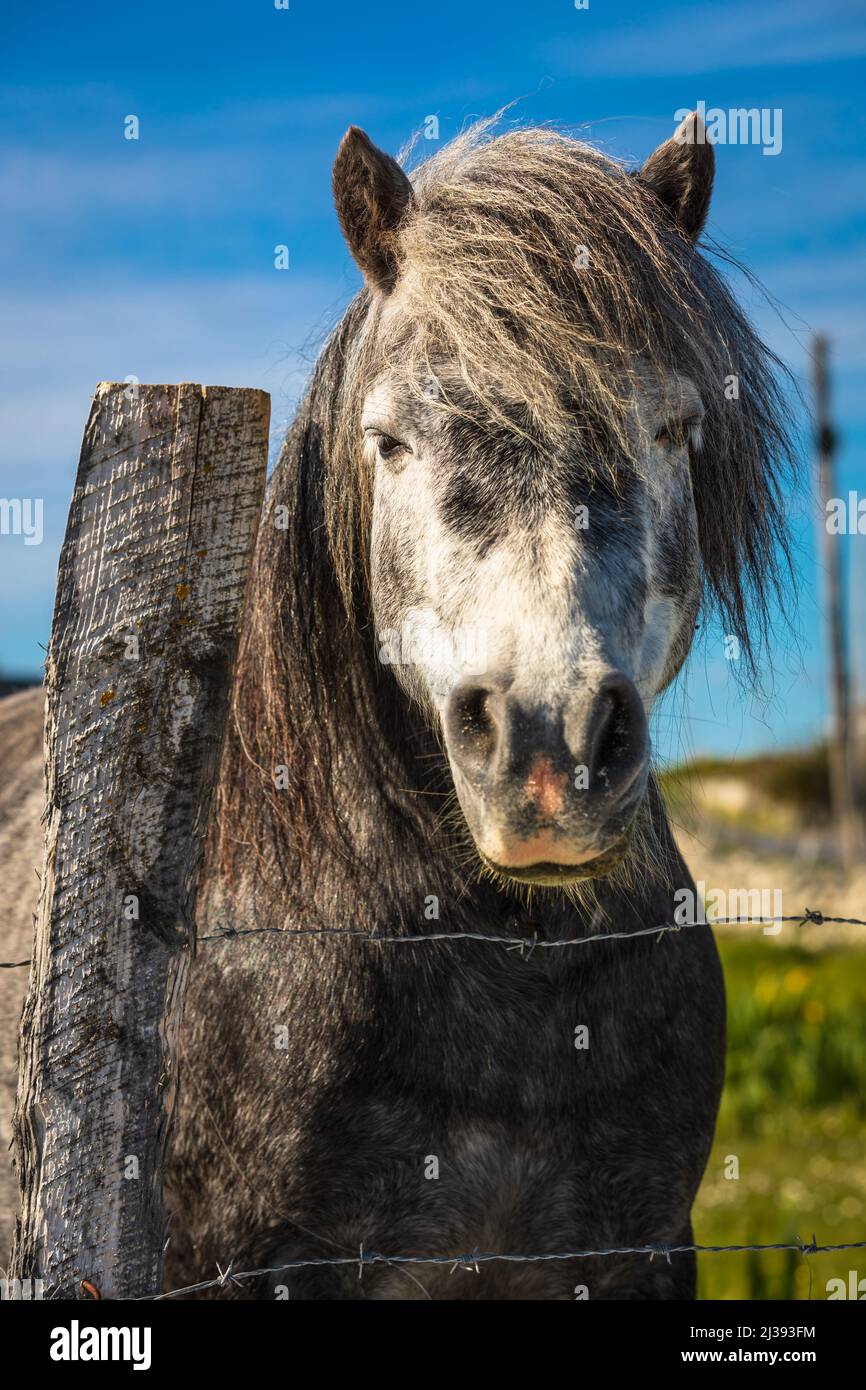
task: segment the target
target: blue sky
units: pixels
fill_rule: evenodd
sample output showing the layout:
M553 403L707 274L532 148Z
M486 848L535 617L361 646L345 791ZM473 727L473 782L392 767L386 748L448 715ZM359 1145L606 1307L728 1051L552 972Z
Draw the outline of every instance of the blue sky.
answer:
M842 433L838 491L866 490L866 342L864 336L866 190L862 91L866 58L866 9L856 0L685 3L591 2L581 11L569 0L357 4L294 0L282 11L270 1L74 6L50 2L28 7L18 1L6 14L0 85L0 282L4 325L0 374L0 496L44 497L44 543L26 547L20 537L0 536L0 671L38 670L49 629L56 565L90 393L100 379L183 380L263 387L271 392L275 442L291 413L320 342L360 282L336 226L330 199L330 165L341 134L354 121L394 152L435 114L443 141L472 119L517 99L520 119L560 122L623 158L641 160L673 130L674 111L687 106L781 108L783 141L776 157L753 145L719 146L710 232L756 272L781 309L737 285L766 338L804 381L810 332L821 328L833 339L835 416ZM723 654L722 633L704 628L685 683L664 704L655 727L658 751L738 753L809 740L824 726L826 672L814 501L808 486L789 501L800 581L799 643L781 631L763 674L776 693L769 704L754 701ZM855 635L866 630L866 536L842 539ZM857 638L851 655L866 693L866 654ZM138 141L123 139L124 118L133 113L141 121ZM276 244L289 246L290 270L273 269Z

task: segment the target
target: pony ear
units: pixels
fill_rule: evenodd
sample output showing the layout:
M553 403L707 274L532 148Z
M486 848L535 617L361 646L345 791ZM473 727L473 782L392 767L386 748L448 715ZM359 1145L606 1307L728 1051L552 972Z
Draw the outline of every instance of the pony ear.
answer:
M652 190L674 218L680 229L691 242L696 241L704 225L709 206L713 184L715 161L712 145L707 142L704 123L699 113L695 110L685 118L671 138L656 149L640 170L639 179Z
M333 169L333 194L340 225L352 255L370 285L386 293L392 289L398 270L396 243L397 228L413 201L412 187L407 177L395 160L375 146L364 131L351 125L340 143Z

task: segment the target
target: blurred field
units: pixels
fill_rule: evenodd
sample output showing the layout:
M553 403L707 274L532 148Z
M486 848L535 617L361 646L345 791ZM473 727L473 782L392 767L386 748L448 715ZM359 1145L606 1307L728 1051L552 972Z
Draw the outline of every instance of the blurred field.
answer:
M726 975L729 1037L726 1085L713 1152L695 1210L695 1241L702 1244L766 1243L817 1239L819 1244L866 1238L866 927L790 927L775 936L763 934L759 925L715 929ZM749 764L703 764L665 777L682 848L694 876L710 889L782 889L782 913L795 914L807 907L832 915L866 918L866 863L845 877L836 862L833 837L826 818L826 785L820 751ZM699 1258L699 1293L705 1299L826 1299L829 1278L866 1278L866 1250L806 1257L793 1253L707 1255ZM739 1179L725 1177L731 1155L739 1160Z

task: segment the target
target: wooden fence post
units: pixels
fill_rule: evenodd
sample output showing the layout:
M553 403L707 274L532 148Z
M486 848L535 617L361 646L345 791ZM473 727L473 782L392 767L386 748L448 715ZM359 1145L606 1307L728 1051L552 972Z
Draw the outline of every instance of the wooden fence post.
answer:
M202 846L228 705L230 680L266 474L269 396L258 390L102 383L97 388L85 434L61 561L47 667L45 856L29 991L23 1014L15 1127L21 1201L10 1274L45 1281L45 1297L91 1297L82 1280L108 1298L130 1298L160 1291L166 1230L162 1198L163 1165L177 1087L177 1038L194 935L194 906Z

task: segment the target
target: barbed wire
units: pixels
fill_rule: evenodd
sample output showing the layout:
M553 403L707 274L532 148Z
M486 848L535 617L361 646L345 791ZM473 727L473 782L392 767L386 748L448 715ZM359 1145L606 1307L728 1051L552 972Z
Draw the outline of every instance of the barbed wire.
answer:
M497 944L528 958L535 949L555 949L605 941L626 940L686 930L696 927L745 924L762 926L795 922L801 926L834 924L866 926L866 920L824 915L821 911L805 908L802 914L760 917L744 916L711 918L704 921L681 923L665 923L633 931L601 932L592 935L546 941L538 936L498 935L475 932L430 932L407 934L380 934L376 928L292 928L270 927L243 928L225 927L197 938L198 944L221 940L226 941L249 936L268 934L292 938L320 936L337 936L361 939L378 944L419 944L437 941L473 941L478 943ZM0 969L14 969L30 966L31 960L19 962L0 962Z
M536 949L554 949L603 941L625 940L648 936L660 936L668 932L677 932L694 927L741 924L765 925L795 922L802 926L808 923L816 925L839 924L866 926L866 920L826 916L820 912L806 908L801 915L765 917L738 916L683 923L664 923L632 931L600 932L592 935L551 940L540 938L537 933L532 936L498 935L475 932L429 932L409 934L380 934L377 929L349 928L240 928L226 927L199 938L200 942L231 939L248 935L273 934L294 937L332 935L347 936L382 944L415 944L436 941L470 940L483 943L504 945L508 950L530 954Z
M359 1280L366 1266L381 1264L393 1266L414 1265L450 1266L452 1275L458 1268L480 1272L479 1265L493 1263L536 1263L573 1260L620 1255L647 1255L652 1259L663 1256L670 1263L670 1255L687 1253L708 1254L785 1251L797 1252L802 1256L866 1248L866 1240L829 1244L819 1243L814 1233L811 1241L782 1242L763 1244L715 1245L649 1243L644 1245L611 1247L539 1254L519 1254L480 1252L456 1255L387 1255L359 1248L359 1255L298 1259L274 1267L234 1272L231 1262L224 1272L217 1264L218 1277L155 1295L145 1295L140 1301L162 1301L233 1284L241 1288L243 1281L281 1274L296 1269L331 1266L338 1267L357 1266Z
M536 1263L629 1255L648 1255L651 1259L687 1253L704 1254L793 1251L805 1256L866 1248L866 1239L832 1244L819 1244L814 1233L811 1241L717 1245L647 1243L639 1246L622 1246L536 1254L513 1254L475 1251L451 1256L419 1255L387 1255L360 1247L358 1255L309 1258L288 1261L278 1266L235 1272L232 1261L224 1272L217 1264L218 1277L155 1295L146 1295L141 1301L161 1301L233 1285L241 1287L243 1282L302 1268L357 1266L359 1280L365 1267L380 1264L388 1266L418 1265L451 1266L451 1274L460 1268L480 1273L480 1265L492 1263ZM825 915L820 911L807 908L799 915L719 917L699 922L661 924L633 931L608 932L550 941L533 937L507 936L473 932L434 932L391 936L360 928L224 928L197 938L200 943L266 934L294 937L338 936L362 939L378 944L420 944L436 941L467 941L500 945L529 959L535 949L549 949L650 936L661 936L699 926L808 924L821 926L831 924L866 926L866 920ZM2 969L24 968L32 963L28 961L0 963Z

